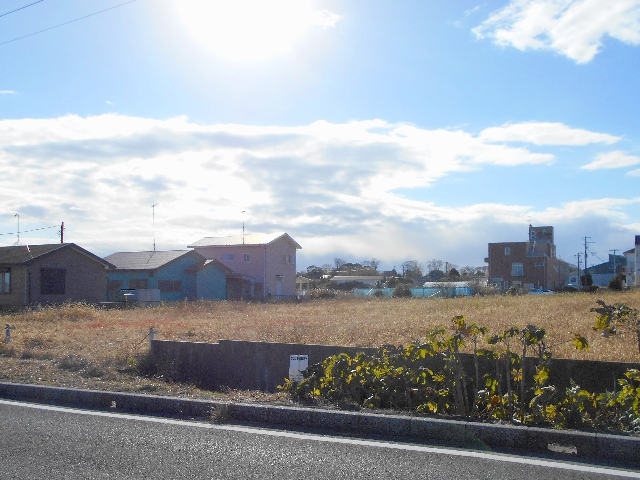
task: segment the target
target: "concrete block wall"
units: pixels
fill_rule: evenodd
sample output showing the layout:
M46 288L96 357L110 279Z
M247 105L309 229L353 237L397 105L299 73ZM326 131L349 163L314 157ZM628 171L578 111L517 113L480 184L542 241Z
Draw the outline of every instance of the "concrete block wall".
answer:
M294 355L309 355L309 366L318 363L332 355L343 353L353 356L360 352L370 354L377 352L376 348L243 341L221 340L217 343L205 343L161 340L152 340L151 360L163 374L176 381L193 383L201 387L214 390L226 387L245 390L277 391L277 386L283 384L289 373L289 356ZM584 389L593 392L613 391L618 388L617 381L628 369L639 368L639 364L618 362L602 362L560 359L553 359L551 365L549 383L559 388L569 387L572 381ZM472 388L475 371L472 355L462 354L462 364L469 378L468 386ZM495 376L495 364L484 358L479 358L480 376L487 372ZM525 369L530 387L537 360L533 358L527 358ZM442 358L426 359L425 366L436 371L442 369Z

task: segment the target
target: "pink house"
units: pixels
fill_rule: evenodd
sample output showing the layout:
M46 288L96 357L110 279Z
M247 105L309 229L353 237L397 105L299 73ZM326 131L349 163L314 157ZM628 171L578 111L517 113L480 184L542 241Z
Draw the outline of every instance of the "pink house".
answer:
M216 259L236 273L250 280L250 290L244 297L248 296L258 299L295 297L296 250L303 248L285 232L268 234L251 234L222 237L206 237L188 246L207 259Z

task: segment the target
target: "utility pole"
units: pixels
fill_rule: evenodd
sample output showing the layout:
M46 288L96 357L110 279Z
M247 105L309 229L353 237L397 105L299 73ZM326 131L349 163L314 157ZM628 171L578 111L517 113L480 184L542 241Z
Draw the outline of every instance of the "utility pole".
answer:
M616 252L619 250L617 249L613 249L608 251L613 252L613 271L614 277L616 274Z
M60 243L63 244L64 242L64 222L61 223L60 238Z
M242 240L243 246L245 243L245 226L244 215L245 211L243 209L242 213L243 217L242 215Z
M578 264L577 268L578 272L578 290L580 290L581 284L580 270L581 262L581 253L579 252L575 255L574 255L578 260Z
M588 250L588 244L594 243L596 242L589 242L588 239L592 238L586 236L584 238L583 236L584 244L584 265L585 277L587 273L587 272L588 264L587 266Z

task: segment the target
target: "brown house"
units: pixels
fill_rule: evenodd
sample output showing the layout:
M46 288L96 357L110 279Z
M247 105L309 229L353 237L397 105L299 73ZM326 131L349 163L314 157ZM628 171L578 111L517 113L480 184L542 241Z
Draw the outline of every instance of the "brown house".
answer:
M97 303L106 300L106 268L115 268L111 264L88 251L72 243L59 244L0 247L0 308L12 308L42 304L55 304L67 301L82 301Z
M504 290L514 287L552 289L562 288L565 284L565 276L569 273L570 265L556 257L556 247L554 243L554 232L552 226L533 227L529 225L529 239L525 242L488 243L488 257L484 259L488 264L488 282Z

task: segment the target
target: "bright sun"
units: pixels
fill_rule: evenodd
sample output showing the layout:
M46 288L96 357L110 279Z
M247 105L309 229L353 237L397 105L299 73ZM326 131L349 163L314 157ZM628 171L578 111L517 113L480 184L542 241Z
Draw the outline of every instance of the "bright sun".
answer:
M177 0L175 5L187 27L197 40L217 55L236 61L248 61L264 59L285 53L290 50L303 33L315 23L319 23L309 1L303 0Z

